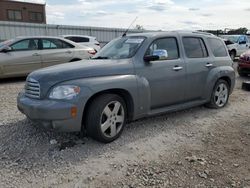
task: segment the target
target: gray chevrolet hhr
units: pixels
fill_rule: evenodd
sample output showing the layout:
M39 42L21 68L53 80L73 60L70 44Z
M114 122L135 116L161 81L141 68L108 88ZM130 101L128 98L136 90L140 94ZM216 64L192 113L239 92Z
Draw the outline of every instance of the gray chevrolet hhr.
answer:
M211 34L199 32L173 32L140 33L121 37L113 40L108 44L90 60L68 63L38 70L31 73L26 79L25 92L18 94L18 109L30 119L49 129L71 132L83 131L96 140L107 143L112 141L120 136L126 122L144 117L162 113L184 109L203 104L213 108L221 108L226 105L235 85L235 73L232 67L233 63L222 40Z

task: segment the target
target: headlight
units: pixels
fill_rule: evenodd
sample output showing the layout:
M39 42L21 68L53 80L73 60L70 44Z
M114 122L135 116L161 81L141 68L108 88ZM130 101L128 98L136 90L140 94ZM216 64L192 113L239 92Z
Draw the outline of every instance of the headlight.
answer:
M53 89L50 93L49 98L52 99L71 99L76 96L80 93L80 87L72 85L61 85L63 86L58 86L54 88Z

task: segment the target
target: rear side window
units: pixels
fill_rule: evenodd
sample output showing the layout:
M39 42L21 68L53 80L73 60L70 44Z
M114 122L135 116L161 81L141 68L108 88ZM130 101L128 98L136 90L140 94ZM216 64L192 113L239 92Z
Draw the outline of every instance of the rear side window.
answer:
M57 39L42 39L43 50L44 49L58 49L69 48L73 48L74 46L68 43L67 43L64 41Z
M83 37L64 37L67 39L77 43L88 42L89 42L89 38Z
M171 60L180 58L179 57L179 52L176 38L172 37L167 37L169 38L164 38L158 39L153 42L148 49L146 53L146 55L153 55L153 51L156 50L162 49L167 50L168 55L168 59Z
M224 57L228 56L227 49L226 49L224 44L221 40L212 38L209 38L208 41L209 44L214 56L217 57Z
M186 55L189 58L201 58L208 57L208 53L204 42L202 38L194 37L184 37L183 39L183 43Z

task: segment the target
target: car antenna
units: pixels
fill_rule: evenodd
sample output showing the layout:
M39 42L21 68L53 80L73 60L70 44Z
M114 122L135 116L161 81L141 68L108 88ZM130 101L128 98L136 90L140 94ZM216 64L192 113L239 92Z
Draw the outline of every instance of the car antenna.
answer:
M132 22L125 32L123 33L122 37L125 37L130 28L134 23L137 19L139 17L136 17Z

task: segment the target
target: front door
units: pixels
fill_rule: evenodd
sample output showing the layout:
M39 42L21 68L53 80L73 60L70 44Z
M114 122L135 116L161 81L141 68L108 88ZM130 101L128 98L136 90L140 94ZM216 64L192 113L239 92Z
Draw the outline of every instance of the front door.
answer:
M146 78L149 83L150 87L151 97L151 109L155 109L172 105L180 103L184 101L185 94L186 76L186 66L182 59L180 59L180 56L177 39L174 37L169 37L165 38L161 38L154 41L149 47L145 55L152 55L153 51L158 49L162 49L166 50L168 54L168 58L164 60L160 60L154 61L147 63L144 62L144 67L137 70L137 74L141 76Z
M1 62L2 74L5 76L19 76L26 75L34 70L41 68L41 60L40 51L38 48L38 39L25 39L20 41L19 41L11 45L12 50L6 53L1 53Z

